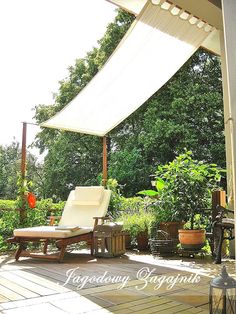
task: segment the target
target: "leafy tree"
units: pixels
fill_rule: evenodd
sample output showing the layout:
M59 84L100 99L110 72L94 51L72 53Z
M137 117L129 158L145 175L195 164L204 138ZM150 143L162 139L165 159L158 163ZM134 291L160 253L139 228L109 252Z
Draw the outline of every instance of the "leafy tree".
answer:
M54 144L49 148L49 152L45 159L44 170L44 183L45 197L51 197L55 200L61 199L63 200L67 199L69 192L77 185L97 185L98 183L97 175L102 171L102 144L100 138L89 137L84 135L68 132L62 132L61 136L56 139Z
M84 135L68 132L62 132L45 128L36 137L35 145L40 148L41 152L48 150L44 168L44 193L48 196L61 199L66 199L70 190L76 185L82 185L97 184L97 178L102 170L102 144L100 139L94 136ZM38 123L40 123L48 119L58 112L82 90L107 60L126 32L134 18L131 14L118 9L118 13L113 23L108 25L106 34L99 42L100 48L95 48L87 54L85 58L76 61L74 66L69 67L69 74L67 78L61 81L58 93L54 97L56 102L52 105L40 105L35 107L35 117Z
M124 193L129 196L140 190L148 188L149 183L149 175L155 172L156 166L171 161L186 149L193 151L193 158L225 167L224 130L220 63L219 58L203 50L199 50L176 74L173 78L151 97L145 104L113 130L110 134L110 147L109 176L115 178L124 186ZM48 150L44 170L44 189L45 195L65 199L70 189L79 184L92 184L101 171L101 145L98 138L92 136L75 134L45 128L37 136L36 144L42 151ZM95 48L82 59L77 60L74 66L69 67L68 77L61 81L58 93L55 96L55 102L52 106L40 105L35 107L35 117L38 123L42 122L48 119L60 110L82 90L107 60L129 27L134 17L126 12L119 10L114 22L109 25L104 36L99 42L99 48Z
M20 174L21 168L21 149L18 147L20 146L18 142L13 142L8 146L0 146L0 199L16 199L18 192L17 180ZM37 162L36 157L28 152L27 155L27 179L30 181L34 181L34 190L38 195L40 183L42 185L40 176L41 172L41 166Z
M111 155L109 167L109 172L111 177L117 178L119 183L122 187L122 192L124 191L126 195L131 196L139 191L140 186L146 186L150 185L149 175L153 169L145 163L147 161L143 157L142 151L134 147L134 148L130 150L126 147L122 150L120 150L112 154Z
M110 175L123 183L129 181L131 185L135 186L136 178L139 178L139 189L148 188L147 180L139 173L148 175L154 172L157 165L166 163L171 161L186 149L193 151L193 158L210 163L215 163L224 168L225 166L225 152L223 110L221 75L219 58L201 50L199 50L176 74L172 79L157 92L140 108L115 129L111 134L113 149L112 163L115 163L116 172L111 164L110 169ZM142 166L132 167L134 181L130 180L130 175L128 171L125 178L123 168L126 160L132 159L133 149L136 149L142 152ZM120 152L127 150L126 157L122 159ZM134 192L127 186L126 193Z
M196 53L182 69L158 92L147 102L144 114L144 126L139 138L140 142L142 142L146 151L156 151L154 158L159 162L164 163L173 159L186 148L193 150L193 156L201 160L216 163L223 167L225 166L224 131L222 90L220 64L218 58L201 50Z
M8 146L0 146L0 198L7 199L14 199L17 193L17 173L20 169L20 156L19 143L15 142L12 142L12 144Z

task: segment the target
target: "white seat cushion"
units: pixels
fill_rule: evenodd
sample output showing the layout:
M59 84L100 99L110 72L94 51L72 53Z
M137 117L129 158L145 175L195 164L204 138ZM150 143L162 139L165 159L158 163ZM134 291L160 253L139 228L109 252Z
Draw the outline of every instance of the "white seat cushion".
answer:
M68 230L60 230L55 226L38 226L34 227L17 229L14 230L14 236L24 237L28 237L49 238L66 238L84 234L91 232L92 232L92 228L88 227L84 227L74 231Z

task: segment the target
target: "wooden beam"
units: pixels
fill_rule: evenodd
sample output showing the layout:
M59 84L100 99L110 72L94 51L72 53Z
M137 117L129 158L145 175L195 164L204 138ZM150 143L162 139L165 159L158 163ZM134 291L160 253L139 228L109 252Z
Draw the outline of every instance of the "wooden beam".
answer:
M21 172L22 180L25 179L26 167L26 144L27 128L27 123L25 122L23 122L22 137L22 149L21 166Z
M21 167L21 171L22 189L21 197L22 199L22 204L20 214L20 218L21 222L23 222L26 216L25 207L26 203L25 202L25 196L23 190L23 185L25 180L26 174L26 147L27 129L27 123L25 122L23 122L22 137L22 144Z
M221 0L207 0L212 3L216 6L221 9Z

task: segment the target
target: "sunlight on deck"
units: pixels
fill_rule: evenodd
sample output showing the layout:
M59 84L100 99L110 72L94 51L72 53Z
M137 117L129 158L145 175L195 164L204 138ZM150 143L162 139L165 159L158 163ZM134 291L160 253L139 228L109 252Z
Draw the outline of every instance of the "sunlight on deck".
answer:
M140 313L144 314L153 313L208 313L208 295L210 278L219 274L222 265L215 265L209 259L189 259L171 258L167 259L155 258L148 254L128 253L120 258L114 258L106 259L102 258L96 259L84 252L79 254L68 254L63 264L25 258L20 262L15 262L13 256L1 256L0 281L0 313L18 314L27 313L109 313ZM236 265L235 260L224 262L229 273L234 276Z

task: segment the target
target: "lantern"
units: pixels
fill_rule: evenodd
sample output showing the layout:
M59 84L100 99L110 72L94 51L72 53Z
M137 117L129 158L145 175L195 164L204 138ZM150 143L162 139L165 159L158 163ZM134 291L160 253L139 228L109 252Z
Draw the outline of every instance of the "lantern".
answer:
M28 192L27 199L28 204L30 208L35 208L36 204L36 198L34 194L30 192Z
M213 314L235 314L236 312L236 280L229 276L226 270L226 266L223 266L220 276L213 279L210 284L210 292L209 299L210 313Z

